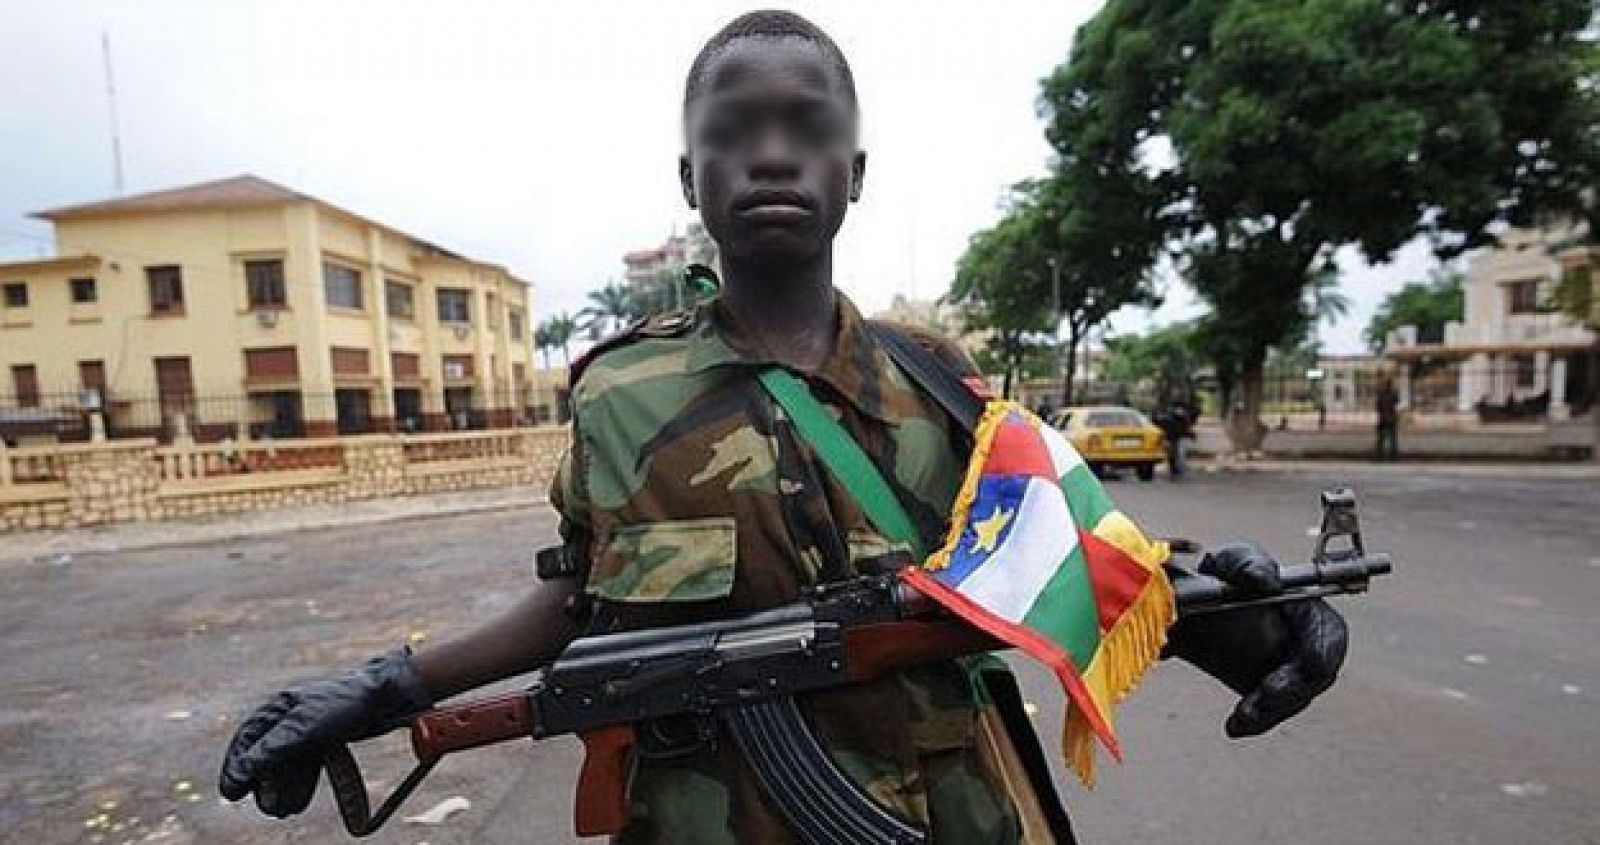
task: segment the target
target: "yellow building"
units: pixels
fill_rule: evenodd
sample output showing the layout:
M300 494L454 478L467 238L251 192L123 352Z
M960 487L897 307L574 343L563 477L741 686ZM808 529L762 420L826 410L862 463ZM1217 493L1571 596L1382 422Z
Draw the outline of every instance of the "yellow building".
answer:
M528 399L527 373L532 357L529 285L498 265L468 258L304 194L251 175L38 213L54 225L58 257L0 264L0 434L78 437L88 412L100 404L112 436L171 435L180 424L202 439L486 427L517 424Z

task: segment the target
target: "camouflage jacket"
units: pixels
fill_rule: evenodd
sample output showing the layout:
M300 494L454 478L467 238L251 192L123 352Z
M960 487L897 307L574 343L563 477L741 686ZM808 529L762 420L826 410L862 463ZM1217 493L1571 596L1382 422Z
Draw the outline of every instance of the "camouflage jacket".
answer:
M769 360L719 300L694 311L655 318L588 362L572 388L573 440L551 489L566 534L587 547L587 587L609 629L693 622L793 602L804 585L872 570L898 551L872 527L754 377ZM934 832L935 841L1006 842L1015 840L1013 810L972 747L976 700L962 667L950 662L908 671L869 684L807 697L802 704L838 763L881 801ZM824 364L801 376L878 465L923 535L937 545L964 469L963 436L873 341L854 305L839 295L839 338ZM622 842L731 843L793 841L725 736L712 751L674 763L640 760L632 784L632 818ZM943 340L921 331L918 340L970 372L970 359Z

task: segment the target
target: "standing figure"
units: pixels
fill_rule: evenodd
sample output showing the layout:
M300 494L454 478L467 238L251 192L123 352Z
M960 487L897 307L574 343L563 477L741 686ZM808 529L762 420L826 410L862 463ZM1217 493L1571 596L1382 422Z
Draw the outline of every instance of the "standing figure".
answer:
M1183 439L1194 437L1193 426L1198 416L1198 410L1181 390L1174 388L1166 394L1166 398L1153 414L1153 422L1164 433L1170 478L1175 480L1182 477L1185 471Z
M1377 437L1376 446L1377 459L1381 461L1397 461L1399 456L1398 439L1399 410L1399 396L1390 377L1384 377L1379 385L1376 397L1377 425L1376 430Z
M865 182L855 85L842 51L819 28L795 14L769 11L741 15L709 40L690 68L682 110L685 150L677 165L683 195L719 246L726 280L716 299L650 319L599 345L572 368L572 442L552 484L551 503L561 516L561 570L473 632L419 651L394 650L347 674L283 691L243 720L224 758L219 792L234 801L253 794L263 812L281 817L302 812L310 802L327 748L394 729L442 698L540 667L577 636L713 620L791 604L811 585L893 570L908 560L867 518L852 480L834 475L763 386L760 375L777 367L804 384L883 474L917 532L938 545L964 477L972 442L950 413L891 360L854 304L834 286L834 238ZM837 766L937 844L1004 845L1021 841L1023 807L1054 799L1049 783L1010 782L996 766L978 719L984 702L965 661L944 660L802 698L801 707ZM1225 726L1231 737L1260 734L1302 710L1332 683L1346 650L1342 618L1320 599L1274 604L1217 618L1180 621L1164 634L1169 652L1205 670L1244 697ZM654 724L651 731L672 753L636 754L631 760L630 807L618 843L783 844L798 841L728 737L680 737L682 725ZM1202 568L1230 583L1268 592L1282 589L1276 562L1257 547L1235 544L1217 550ZM979 374L959 347L936 335L902 328L959 385ZM1057 841L1070 842L1070 830L1051 828Z

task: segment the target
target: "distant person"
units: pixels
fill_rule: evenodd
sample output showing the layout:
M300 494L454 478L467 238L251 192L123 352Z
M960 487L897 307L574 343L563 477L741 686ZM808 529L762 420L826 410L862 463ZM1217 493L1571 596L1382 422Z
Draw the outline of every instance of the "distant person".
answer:
M1381 461L1395 461L1399 459L1398 436L1399 417L1398 413L1399 397L1391 379L1385 378L1380 383L1376 398L1377 424L1377 459Z
M1167 399L1153 412L1153 421L1165 436L1170 479L1181 478L1185 471L1183 439L1194 437L1193 426L1199 416L1197 406L1181 391L1174 391L1168 394Z

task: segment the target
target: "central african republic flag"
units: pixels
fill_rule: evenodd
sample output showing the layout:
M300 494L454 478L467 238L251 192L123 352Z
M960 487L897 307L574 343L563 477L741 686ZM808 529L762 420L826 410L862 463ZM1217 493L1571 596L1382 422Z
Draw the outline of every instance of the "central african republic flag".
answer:
M1092 784L1094 736L1119 760L1121 751L1112 724L1112 709L1158 658L1175 612L1171 587L1160 566L1170 554L1165 544L1148 540L1113 504L1094 475L1065 437L1014 402L990 402L978 427L972 459L956 502L946 543L919 568L904 569L905 581L961 618L1053 668L1070 698L1062 751L1085 784Z

